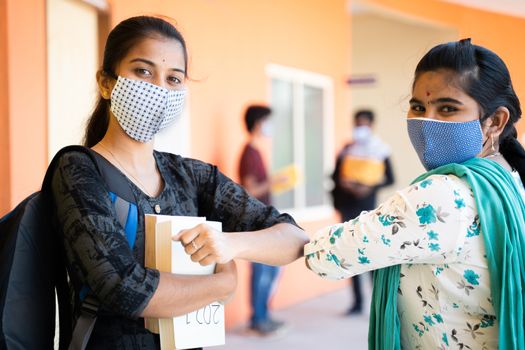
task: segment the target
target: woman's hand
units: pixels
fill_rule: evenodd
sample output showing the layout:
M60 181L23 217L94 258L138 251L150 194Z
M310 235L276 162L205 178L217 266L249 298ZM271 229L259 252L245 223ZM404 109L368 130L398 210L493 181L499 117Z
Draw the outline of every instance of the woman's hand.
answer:
M303 256L303 246L308 242L308 238L302 229L289 223L279 223L267 228L256 231L242 232L220 232L203 223L191 229L181 231L172 237L173 240L181 241L187 254L191 256L192 261L205 265L216 263L224 264L234 259L242 259L270 265L285 265Z
M236 252L234 243L229 238L228 234L216 230L205 224L200 224L192 229L182 230L171 239L181 241L187 254L191 256L192 261L197 262L202 265L209 265L214 263L223 264L230 262L231 260L235 258Z
M237 285L237 271L235 262L233 260L225 264L217 264L215 270L215 274L223 276L225 280L225 284L229 287L227 290L226 295L218 301L223 304L227 303L233 298Z

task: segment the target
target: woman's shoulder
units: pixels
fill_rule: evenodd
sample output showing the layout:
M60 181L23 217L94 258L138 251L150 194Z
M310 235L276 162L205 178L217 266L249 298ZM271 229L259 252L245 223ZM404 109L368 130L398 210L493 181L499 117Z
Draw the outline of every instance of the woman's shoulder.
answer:
M58 152L48 170L52 172L46 176L51 176L51 182L55 195L77 196L85 198L94 198L95 194L99 190L104 188L99 186L104 183L101 179L101 174L100 169L96 162L95 156L87 149L64 149Z
M434 174L411 184L411 185L397 192L400 195L408 201L418 201L423 200L429 203L436 201L438 202L444 200L448 203L452 198L452 202L460 198L466 203L468 201L473 201L472 192L468 183L464 179L452 174Z
M457 176L453 174L434 174L413 183L405 189L411 191L415 190L440 191L447 188L454 189L458 188L461 189L465 189L469 190L470 188L466 180Z
M463 184L467 185L467 182L463 179L459 177L454 174L433 174L429 176L428 176L423 179L413 183L412 185L424 184L428 184L429 185L433 183L434 184Z
M166 167L170 170L178 173L182 173L193 176L212 173L216 168L214 165L197 159L186 157L179 155L167 152L154 151L158 160Z
M90 152L87 148L84 150L77 149L67 150L68 151L63 150L59 151L55 157L54 162L56 162L57 168L72 167L86 167L92 169L96 169L95 162L93 156L88 153Z
M411 185L414 186L423 186L423 187L432 185L437 186L443 186L448 187L453 186L465 188L470 189L470 187L468 183L465 179L453 174L434 174L429 176L422 180L416 182Z

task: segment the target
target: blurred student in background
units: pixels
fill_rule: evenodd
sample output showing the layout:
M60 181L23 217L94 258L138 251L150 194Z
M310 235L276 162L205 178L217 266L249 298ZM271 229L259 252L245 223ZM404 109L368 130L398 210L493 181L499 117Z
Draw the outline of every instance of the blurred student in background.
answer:
M373 134L374 113L370 110L360 110L355 113L352 142L347 143L337 157L336 166L332 178L335 185L332 191L333 202L335 209L339 211L343 221L347 221L356 217L363 211L373 210L376 206L376 196L378 189L395 183L390 160L390 149L379 137ZM360 275L355 275L350 283L354 298L354 304L348 308L346 315L361 314L363 307L363 295Z
M271 136L271 132L268 121L272 110L266 106L252 105L245 110L245 124L249 137L241 156L239 166L239 177L242 185L248 193L266 205L270 205L271 199L271 180L268 175L267 170L260 152L262 139ZM275 335L284 331L284 323L271 318L269 314L269 302L279 270L279 266L273 266L260 263L252 262L251 285L251 310L250 329L259 335L264 336Z

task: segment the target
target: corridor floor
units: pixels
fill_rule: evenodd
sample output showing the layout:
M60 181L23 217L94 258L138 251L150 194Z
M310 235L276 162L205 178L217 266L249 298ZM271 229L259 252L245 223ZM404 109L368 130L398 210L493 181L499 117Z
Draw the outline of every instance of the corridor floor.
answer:
M293 306L286 309L275 311L273 314L276 319L283 320L289 325L289 329L284 336L268 339L255 336L246 331L245 326L226 333L226 346L207 348L207 350L261 350L265 349L278 350L308 350L321 349L340 350L367 349L368 311L360 316L351 317L343 316L343 312L349 306L349 289L343 289Z

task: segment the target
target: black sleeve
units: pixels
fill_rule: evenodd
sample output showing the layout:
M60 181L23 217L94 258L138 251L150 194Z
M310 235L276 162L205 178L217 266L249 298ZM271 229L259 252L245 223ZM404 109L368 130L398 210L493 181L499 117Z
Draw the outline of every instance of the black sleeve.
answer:
M334 185L331 191L332 203L336 210L340 210L344 205L346 198L350 196L347 192L343 190L340 184L340 174L342 163L345 154L345 150L350 146L346 145L340 152L337 157L335 168L331 176Z
M337 158L334 170L331 176L332 179L335 187L339 187L339 181L340 177L339 175L342 162L343 158L343 154L341 153L340 153Z
M390 158L388 157L384 160L385 170L385 176L384 181L377 187L379 188L389 186L393 184L395 180L393 170L391 164Z
M268 206L248 194L243 188L221 173L215 166L194 160L192 166L194 178L197 186L198 196L199 216L205 216L209 220L222 222L224 232L251 231L267 228L279 223L289 223L297 226L292 217L287 214L281 214L272 206Z
M63 235L63 242L69 271L77 285L87 285L104 307L116 313L128 317L139 317L157 288L160 276L158 271L146 268L136 261L125 237L125 232L116 218L116 214L103 181L90 158L86 154L70 152L62 156L53 175L52 189L59 227Z

